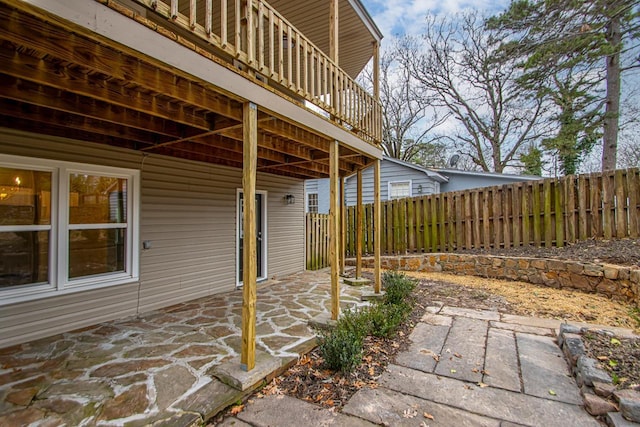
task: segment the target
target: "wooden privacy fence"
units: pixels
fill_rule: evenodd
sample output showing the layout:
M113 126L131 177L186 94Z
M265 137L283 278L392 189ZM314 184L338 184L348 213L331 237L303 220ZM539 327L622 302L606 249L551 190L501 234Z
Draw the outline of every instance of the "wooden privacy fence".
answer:
M329 266L329 214L308 213L306 216L306 268L309 270L316 270Z
M638 237L640 233L640 177L638 168L632 169L523 182L484 188L382 202L381 248L384 255L424 252L442 252L475 248L505 248L529 245L549 247L591 238L610 238ZM363 205L363 254L373 254L373 205ZM351 205L346 211L346 256L355 256L356 207Z

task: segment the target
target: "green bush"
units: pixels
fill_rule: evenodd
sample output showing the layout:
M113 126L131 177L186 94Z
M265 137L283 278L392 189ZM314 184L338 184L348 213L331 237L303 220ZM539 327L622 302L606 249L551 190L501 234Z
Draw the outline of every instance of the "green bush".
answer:
M379 304L372 306L369 312L369 319L371 326L371 334L378 337L390 337L396 332L398 328L406 319L411 311L411 306L405 302L398 304Z
M371 327L368 312L370 308L363 308L361 309L347 310L343 311L337 323L337 328L340 328L363 340L370 332Z
M319 339L319 347L326 366L330 369L347 373L351 371L362 362L363 338L354 333L353 331L346 328L337 327L329 332L321 332Z
M411 295L417 284L415 280L408 277L402 273L395 271L388 271L383 274L382 280L382 284L385 291L384 304L389 305L394 305L411 302Z

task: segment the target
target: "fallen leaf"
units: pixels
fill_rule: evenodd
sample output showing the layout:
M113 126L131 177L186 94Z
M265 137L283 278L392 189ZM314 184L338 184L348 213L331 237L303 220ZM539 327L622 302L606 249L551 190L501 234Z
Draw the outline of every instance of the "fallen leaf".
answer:
M555 391L551 389L549 389L549 394L553 396L556 396L557 395Z
M329 399L328 400L324 402L327 406L334 406L334 401L335 400Z
M619 339L618 341L618 339L614 337L615 338L611 338L610 343L613 345L620 345L621 343Z
M464 385L464 388L467 389L471 390L473 388L469 385Z
M490 375L489 372L490 371L484 370L479 371L484 375Z
M610 359L608 363L610 367L614 368L614 367L618 366L618 362L616 360Z
M476 368L473 368L472 371L473 373L477 373L481 372Z
M440 358L440 356L438 355L434 355L436 354L432 355L433 359L437 362L439 362Z
M450 371L451 373L455 373L458 372L454 369L451 369Z
M417 415L417 411L411 408L409 408L403 411L403 417L406 418L413 418Z
M402 337L405 336L404 332L400 331L398 331L398 335Z
M231 415L236 415L240 413L243 410L244 406L245 405L236 405L232 407L230 411Z
M460 354L456 352L455 354L454 352L454 356L458 358L462 358L462 354L461 356Z
M609 357L608 356L600 355L602 356L597 356L597 359L601 361L605 361L609 359Z
M480 388L484 388L489 386L488 385L482 382L478 382L477 384Z
M370 376L374 376L375 374L375 369L373 367L369 367L368 372Z
M424 418L431 419L429 420L434 420L434 416L426 412L423 413Z

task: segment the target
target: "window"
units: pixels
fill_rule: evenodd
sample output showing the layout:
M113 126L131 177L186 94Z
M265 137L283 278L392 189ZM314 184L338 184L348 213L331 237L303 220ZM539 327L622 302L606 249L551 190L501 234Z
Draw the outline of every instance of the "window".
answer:
M11 156L0 156L0 294L2 302L14 302L138 280L137 246L137 201L138 171L124 169L31 159Z
M407 181L397 181L388 183L388 189L389 199L394 199L398 198L411 197L411 180Z
M308 193L307 196L307 211L310 213L318 213L318 194L316 193Z

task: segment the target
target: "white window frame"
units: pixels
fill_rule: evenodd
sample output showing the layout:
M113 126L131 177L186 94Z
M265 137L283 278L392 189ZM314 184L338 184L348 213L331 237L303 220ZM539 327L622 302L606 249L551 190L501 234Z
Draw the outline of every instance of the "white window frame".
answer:
M388 184L387 192L388 200L391 200L406 197L412 197L412 180L398 180L396 181L389 181ZM409 193L407 196L399 197L391 197L391 189L393 184L402 184L400 183L405 184L403 183L408 183Z
M134 282L139 281L139 224L140 190L140 172L137 170L95 165L7 155L0 155L0 166L11 168L44 171L51 172L51 226L0 226L0 232L16 231L20 228L25 231L44 229L50 231L49 242L49 282L15 286L0 290L0 306L10 304ZM80 225L69 226L69 176L75 173L115 177L127 179L127 188L126 203L127 221L125 227L120 224L100 224L102 228L126 228L125 271L95 275L71 279L67 276L69 263L68 254L69 246L68 242L69 230L87 228Z
M316 212L314 213L319 213L319 196L318 192L310 192L306 193L305 201L306 205L306 211L307 213L311 213L310 209L309 198L310 195L315 195L317 204L316 205Z

